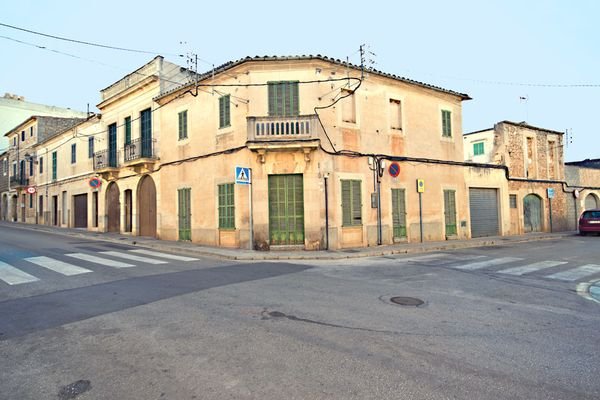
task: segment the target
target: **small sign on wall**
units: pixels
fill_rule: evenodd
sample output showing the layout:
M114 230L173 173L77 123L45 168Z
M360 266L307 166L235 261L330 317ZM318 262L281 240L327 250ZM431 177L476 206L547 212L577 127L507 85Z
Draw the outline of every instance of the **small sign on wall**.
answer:
M417 192L420 193L424 193L425 191L425 186L424 179L417 179Z
M547 195L549 199L550 199L554 198L555 194L555 192L553 188L547 188Z

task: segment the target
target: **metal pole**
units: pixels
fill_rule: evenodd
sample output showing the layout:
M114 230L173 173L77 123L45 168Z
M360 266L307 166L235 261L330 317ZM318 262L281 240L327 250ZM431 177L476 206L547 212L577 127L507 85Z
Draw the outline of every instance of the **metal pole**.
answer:
M420 241L423 242L423 227L422 208L422 194L423 193L419 192L419 204L420 230Z
M249 182L250 180L249 187L249 237L250 235L249 249L252 250L254 249L253 240L253 218L252 197L253 177L252 170L253 169L249 168Z
M327 176L324 176L324 182L325 204L325 230L326 228L325 235L325 250L329 250L329 228L328 207L328 180Z
M551 234L553 232L552 215L552 200L550 197L549 202L549 214L550 230Z
M378 229L378 245L382 245L382 223L381 218L382 220L381 207L381 185L379 173L379 168L377 171L377 200L378 204L377 207ZM379 160L377 164L379 165Z

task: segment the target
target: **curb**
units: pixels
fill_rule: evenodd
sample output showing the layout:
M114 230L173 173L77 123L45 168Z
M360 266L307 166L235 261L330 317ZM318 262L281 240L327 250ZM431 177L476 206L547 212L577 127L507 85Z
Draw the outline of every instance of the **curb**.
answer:
M578 294L588 300L598 303L600 303L600 279L599 281L580 283L578 284L576 289ZM592 291L598 294L592 296Z
M572 232L561 234L543 235L517 238L505 237L490 239L475 239L458 242L429 242L432 244L416 244L412 247L396 248L391 247L385 248L375 248L359 250L354 253L345 253L321 251L317 252L307 251L303 254L295 254L272 252L256 252L252 254L230 254L222 253L217 249L213 250L202 247L189 248L176 242L155 240L150 242L144 242L145 239L134 236L122 236L115 238L94 232L74 232L51 228L30 226L27 224L11 223L12 228L42 232L70 237L75 237L108 242L125 244L153 249L180 253L184 254L228 260L245 261L321 260L338 260L385 256L400 254L415 254L448 250L502 245L503 244L515 244L564 238L574 236Z

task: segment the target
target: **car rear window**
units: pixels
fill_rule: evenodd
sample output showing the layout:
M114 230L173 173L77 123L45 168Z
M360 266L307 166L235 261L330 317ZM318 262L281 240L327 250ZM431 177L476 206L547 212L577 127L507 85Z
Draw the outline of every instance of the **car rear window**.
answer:
M583 215L583 218L587 219L596 218L600 219L600 211L585 211Z

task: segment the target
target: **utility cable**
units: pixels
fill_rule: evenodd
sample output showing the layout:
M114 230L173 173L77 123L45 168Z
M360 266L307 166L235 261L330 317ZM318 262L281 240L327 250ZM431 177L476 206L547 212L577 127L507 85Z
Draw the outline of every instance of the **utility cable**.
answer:
M8 28L25 32L32 34L50 38L84 45L97 47L114 50L122 51L145 54L161 54L160 52L156 52L143 50L120 47L108 45L85 41L63 37L44 33L31 30L0 22L0 26L3 26ZM162 53L168 55L179 57L183 57L183 55L168 53Z

